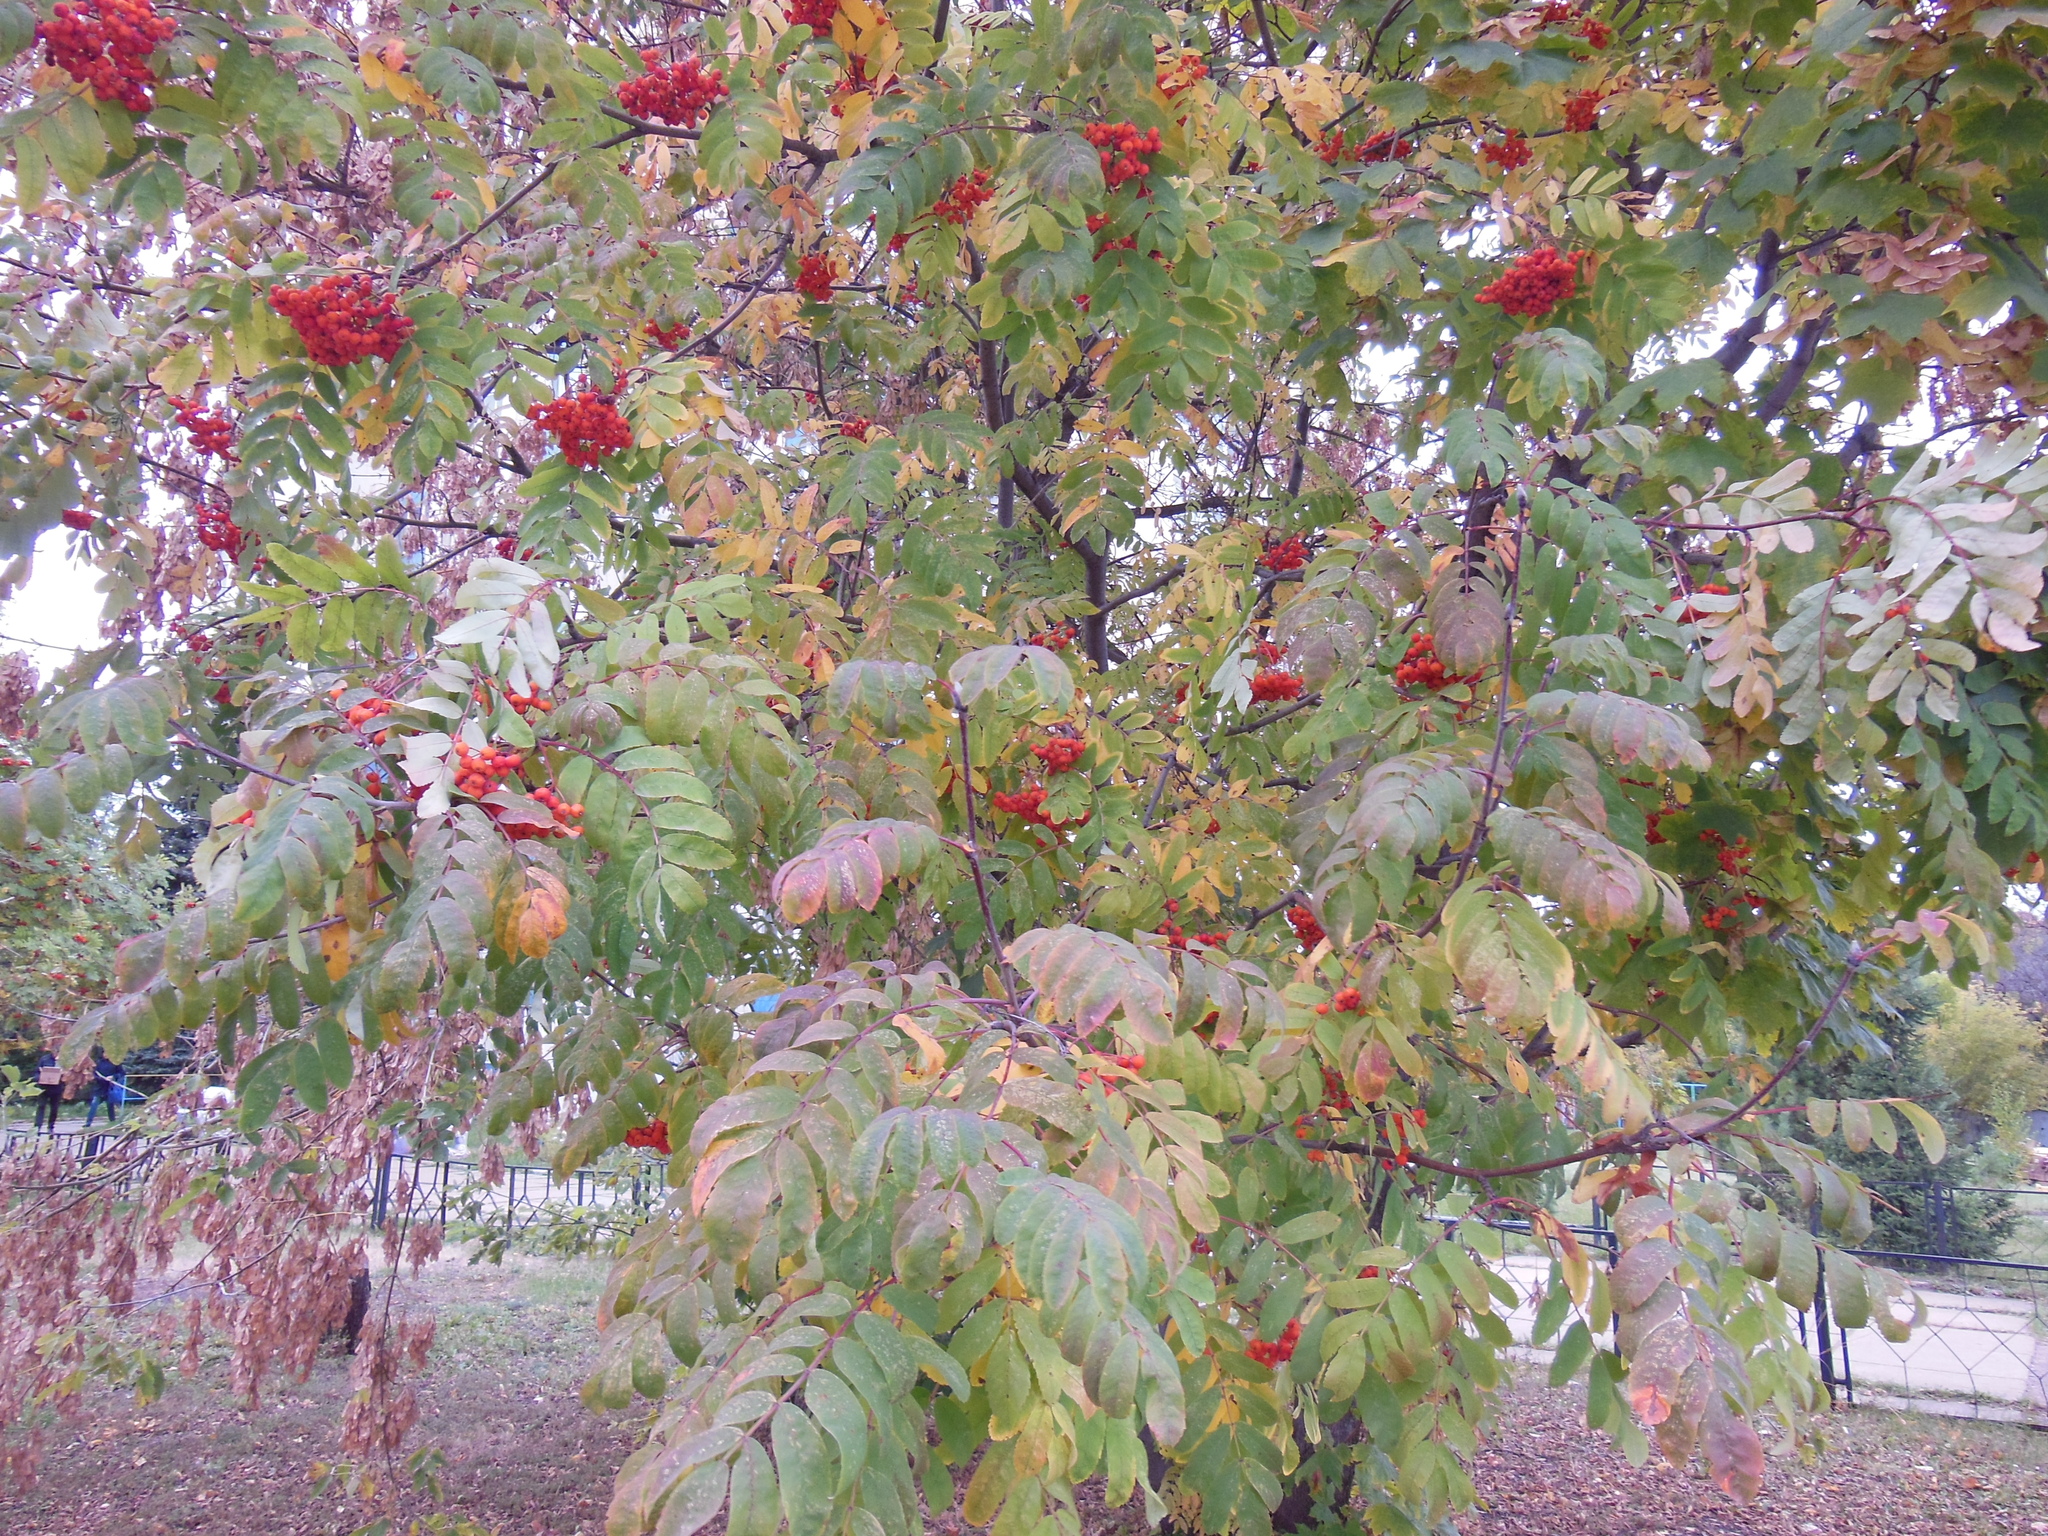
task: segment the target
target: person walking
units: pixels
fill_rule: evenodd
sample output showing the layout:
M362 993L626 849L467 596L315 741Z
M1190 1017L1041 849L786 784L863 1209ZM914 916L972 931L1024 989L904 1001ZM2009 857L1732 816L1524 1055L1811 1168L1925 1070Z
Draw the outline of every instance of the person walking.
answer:
M38 1132L42 1130L46 1113L50 1131L56 1131L65 1091L65 1074L54 1051L46 1048L39 1057L37 1075L39 1098L35 1113L34 1127Z
M93 1075L87 1097L85 1127L91 1129L99 1105L105 1104L110 1125L118 1121L117 1109L126 1097L124 1067L106 1056L102 1048L96 1044L91 1051Z

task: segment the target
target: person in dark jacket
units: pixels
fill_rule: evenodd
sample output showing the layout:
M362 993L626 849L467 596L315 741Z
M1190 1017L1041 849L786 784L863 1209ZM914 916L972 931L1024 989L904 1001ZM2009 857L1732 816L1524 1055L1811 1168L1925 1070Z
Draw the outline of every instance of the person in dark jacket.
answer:
M105 1104L110 1125L118 1120L118 1106L125 1100L125 1070L121 1063L109 1059L100 1046L94 1045L91 1054L93 1074L87 1097L85 1127L91 1129L99 1105Z
M54 1132L57 1127L65 1090L64 1073L54 1052L47 1049L41 1053L38 1063L37 1080L39 1099L35 1113L34 1128L39 1132L43 1127L46 1113L50 1130Z

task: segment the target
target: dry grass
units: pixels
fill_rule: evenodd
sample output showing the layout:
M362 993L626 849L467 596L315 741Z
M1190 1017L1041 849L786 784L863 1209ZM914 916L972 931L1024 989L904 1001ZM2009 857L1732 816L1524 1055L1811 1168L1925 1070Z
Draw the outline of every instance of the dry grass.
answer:
M1503 1422L1475 1469L1486 1507L1459 1521L1464 1536L2048 1536L2048 1436L2015 1427L1869 1411L1839 1414L1830 1422L1830 1452L1812 1467L1774 1458L1764 1499L1744 1510L1696 1475L1655 1464L1635 1469L1584 1426L1577 1392L1552 1392L1530 1375L1510 1393ZM440 1333L419 1387L424 1414L413 1443L443 1452L444 1509L507 1536L600 1536L614 1468L634 1446L640 1414L597 1415L580 1406L576 1392L596 1353L591 1317L602 1266L512 1257L501 1270L448 1257L401 1293L438 1314ZM58 1432L41 1484L28 1492L0 1491L0 1533L20 1536L342 1536L377 1513L335 1491L316 1490L310 1468L331 1455L348 1389L348 1360L324 1356L309 1380L269 1394L257 1411L240 1410L227 1395L224 1349L146 1410L122 1393L94 1390L79 1421ZM1113 1513L1084 1498L1088 1536L1133 1530L1134 1506ZM433 1504L409 1493L396 1507L405 1517L430 1512ZM963 1531L953 1511L932 1521L935 1533Z

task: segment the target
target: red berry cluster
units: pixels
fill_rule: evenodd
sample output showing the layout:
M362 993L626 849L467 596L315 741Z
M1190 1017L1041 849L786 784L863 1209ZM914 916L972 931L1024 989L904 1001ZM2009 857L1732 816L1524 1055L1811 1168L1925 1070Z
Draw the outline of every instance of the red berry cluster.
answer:
M1116 239L1098 240L1095 253L1097 259L1108 252L1124 250L1135 250L1137 242L1134 234ZM1106 214L1092 214L1087 217L1087 228L1091 234L1097 234L1111 222L1110 216Z
M938 199L933 210L941 219L962 226L968 223L977 209L993 199L995 192L992 174L987 169L977 169L956 179L947 192Z
M1540 14L1539 21L1546 26L1576 21L1575 34L1583 38L1595 49L1604 49L1612 39L1612 27L1595 17L1586 16L1580 6L1560 0L1550 0Z
M1303 684L1301 677L1293 673L1267 668L1256 673L1251 680L1250 690L1253 701L1261 703L1294 700L1301 695Z
M1277 573L1301 570L1308 562L1313 553L1301 535L1290 535L1276 542L1268 542L1257 562L1259 566Z
M1064 652L1078 637L1078 626L1072 622L1063 622L1028 637L1026 643L1055 652Z
M1213 1255L1213 1250L1205 1235L1198 1234L1191 1242L1191 1253L1198 1256L1209 1256Z
M1533 153L1523 132L1518 129L1506 131L1500 141L1483 144L1480 151L1480 158L1505 172L1524 166L1532 160Z
M118 101L131 112L146 113L155 105L150 90L157 80L147 61L156 48L176 34L177 24L172 18L158 16L150 0L83 0L55 5L53 18L37 25L35 37L43 43L48 64L66 70L76 82L89 85L98 101Z
M1254 650L1255 654L1263 663L1278 663L1283 659L1286 653L1283 646L1267 640L1255 641Z
M270 306L294 326L314 364L342 368L373 354L389 362L415 331L415 322L395 312L395 296L376 294L371 278L362 273L334 274L302 290L273 285L269 295Z
M1662 819L1672 812L1666 811L1650 812L1646 818L1646 834L1645 841L1647 845L1667 844L1670 840L1661 832L1660 825Z
M1086 739L1078 736L1051 735L1042 743L1031 747L1031 753L1043 762L1048 773L1059 774L1071 771L1086 751Z
M1599 105L1603 98L1603 93L1597 89L1588 89L1567 94L1563 124L1568 132L1591 132L1597 125Z
M645 334L663 349L676 350L691 336L691 326L684 321L664 326L650 319L644 326Z
M784 9L785 19L792 25L806 25L819 35L830 33L840 9L838 0L796 0Z
M1301 1333L1301 1326L1298 1320L1290 1320L1277 1340L1270 1342L1255 1339L1246 1345L1246 1355L1256 1363L1271 1367L1291 1360Z
M1151 168L1145 156L1157 153L1161 148L1160 134L1156 128L1140 131L1132 122L1090 124L1083 131L1087 141L1099 150L1104 183L1112 192L1126 181L1143 179Z
M632 1147L653 1151L665 1156L672 1152L667 1121L658 1119L647 1126L630 1128L625 1135L625 1144Z
M565 459L574 467L594 469L602 457L624 450L632 444L632 430L609 396L586 390L542 404L531 411L529 419L555 437Z
M217 456L229 462L240 462L232 449L238 434L233 419L224 412L204 407L195 399L189 400L169 396L169 403L176 408L175 422L188 433L192 447L203 455Z
M1699 840L1717 848L1717 863L1723 873L1735 878L1747 878L1754 852L1745 836L1738 836L1732 846L1721 833L1711 828L1699 832Z
M834 286L833 262L827 254L814 253L801 257L795 287L799 293L815 302L828 304L831 300Z
M1169 947L1174 950L1185 950L1190 938L1175 919L1180 907L1179 900L1169 898L1164 904L1168 917L1153 931L1168 939ZM1226 944L1229 936L1227 931L1197 933L1193 937L1193 942L1204 946L1220 948Z
M1311 951L1326 938L1326 932L1306 906L1296 905L1288 908L1285 915L1304 951Z
M1699 584L1694 590L1694 595L1704 594L1721 596L1730 595L1730 589L1726 584L1716 582ZM1688 604L1679 616L1679 623L1695 623L1706 617L1706 613Z
M532 790L531 798L552 812L559 822L578 820L583 816L583 804L568 802L549 786L542 786ZM504 828L515 840L540 837L557 837L578 838L583 834L580 827L558 826L554 828L540 828L524 825L509 825Z
M1428 1119L1426 1109L1418 1108L1409 1112L1396 1112L1388 1117L1388 1136L1397 1149L1394 1159L1382 1159L1382 1166L1388 1168L1409 1166L1412 1159L1412 1151L1408 1144L1410 1129L1419 1130L1426 1127Z
M195 507L195 526L197 539L204 546L236 559L247 545L249 534L234 521L229 507L221 501L205 501Z
M1348 1113L1354 1108L1353 1100L1340 1074L1330 1066L1320 1068L1326 1093L1321 1108L1326 1112L1332 1112L1332 1118Z
M1320 1015L1327 1015L1331 1013L1357 1013L1363 1011L1362 995L1357 988L1348 986L1336 992L1328 1003L1317 1005L1316 1012Z
M1394 673L1395 685L1402 688L1420 688L1436 691L1453 684L1469 684L1477 681L1478 674L1461 675L1448 673L1436 655L1432 633L1423 632L1414 637Z
M990 802L997 811L1015 815L1027 822L1051 828L1056 825L1041 808L1048 792L1042 786L1031 786L1016 792L994 791L990 794Z
M96 514L87 509L77 508L64 510L60 515L60 520L65 527L80 531L91 531L98 521Z
M1353 163L1362 164L1381 163L1404 158L1416 149L1415 143L1389 130L1349 139L1342 129L1323 134L1315 146L1316 152L1327 164Z
M1198 54L1184 53L1156 70L1155 79L1159 90L1170 99L1189 89L1196 83L1208 77L1209 69Z
M707 117L714 106L730 94L719 69L704 70L695 54L664 66L658 63L658 50L641 50L641 58L647 73L619 84L617 94L622 109L636 117L687 127L696 127Z
M1704 927L1710 930L1720 932L1731 931L1741 923L1743 915L1738 908L1724 904L1709 907L1704 913L1701 920Z
M1540 317L1573 298L1578 291L1579 271L1577 259L1565 256L1554 248L1543 247L1513 259L1504 273L1477 294L1478 303L1499 305L1508 315Z
M837 431L839 435L864 443L868 441L874 425L870 418L854 417L837 424Z

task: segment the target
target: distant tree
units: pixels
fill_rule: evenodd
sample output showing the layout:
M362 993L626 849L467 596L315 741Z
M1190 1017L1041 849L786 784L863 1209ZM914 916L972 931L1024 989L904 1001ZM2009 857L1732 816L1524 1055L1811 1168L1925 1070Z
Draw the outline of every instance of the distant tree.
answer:
M2013 965L1997 974L1997 988L2036 1014L2048 1016L2048 922L2030 921L2017 927L2012 939Z
M19 850L0 850L0 1047L10 1057L26 1056L62 1039L80 1014L102 1004L113 990L115 948L123 939L162 923L166 870L158 855L120 856L103 826L79 819L62 835Z
M1991 1129L2015 1152L2030 1142L2027 1122L2029 1111L2048 1106L2048 1034L2040 1017L2032 1016L2013 997L1989 988L1962 991L1943 985L1939 1005L1926 1026L1922 1044L1930 1060L1941 1069L1970 1119L1965 1120L1973 1137Z
M1860 1152L1848 1147L1839 1125L1825 1139L1806 1134L1837 1165L1850 1170L1872 1187L1873 1229L1864 1246L1892 1253L1939 1253L1968 1258L1998 1257L2017 1219L2010 1195L1952 1191L2001 1182L2013 1172L2011 1155L1979 1135L1979 1145L1962 1152L1972 1135L1956 1091L1929 1051L1926 1037L1953 989L1922 983L1895 1000L1896 1012L1872 1022L1890 1054L1843 1055L1822 1063L1803 1065L1787 1082L1795 1100L1909 1098L1931 1111L1941 1122L1954 1149L1939 1167L1929 1162L1918 1137L1901 1137L1893 1153L1872 1146ZM1938 1180L1950 1190L1934 1198L1926 1186Z

